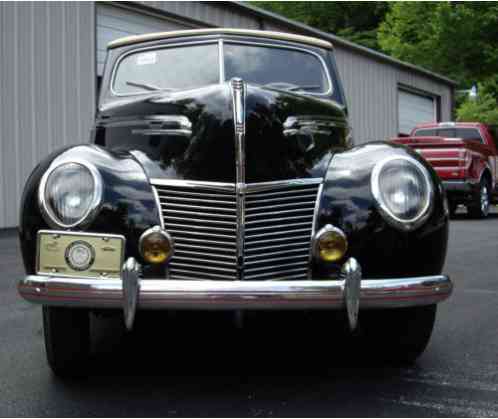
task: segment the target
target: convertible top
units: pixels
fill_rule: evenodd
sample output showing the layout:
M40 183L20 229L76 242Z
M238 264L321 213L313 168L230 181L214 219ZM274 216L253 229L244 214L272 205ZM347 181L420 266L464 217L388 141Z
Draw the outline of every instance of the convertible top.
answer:
M292 41L328 49L333 49L332 43L317 38L287 33L244 29L228 28L210 28L208 29L202 29L186 30L165 32L151 33L140 35L134 35L120 38L109 43L107 47L109 49L149 41L180 37L197 36L217 34L241 35L264 38L269 38L287 41Z

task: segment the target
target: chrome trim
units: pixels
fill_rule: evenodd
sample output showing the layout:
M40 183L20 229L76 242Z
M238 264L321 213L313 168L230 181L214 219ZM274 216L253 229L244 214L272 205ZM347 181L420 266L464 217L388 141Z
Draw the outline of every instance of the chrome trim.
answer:
M318 251L318 242L321 237L325 234L332 231L337 233L342 236L345 240L347 245L348 245L347 237L345 233L341 229L330 224L327 224L322 228L313 236L311 250L312 248L312 254L313 258L322 263L328 263L319 259ZM337 262L329 262L332 263L338 263ZM347 252L347 246L346 250Z
M156 136L167 135L171 135L187 137L191 137L193 131L181 129L145 129L132 129L131 131L132 135Z
M319 187L318 192L316 198L316 202L314 210L313 222L312 231L312 237L313 237L316 231L316 225L322 196L324 187L324 183L321 183Z
M264 182L252 183L246 184L246 190L247 194L251 194L248 198L257 195L252 195L254 193L270 191L280 186L296 186L303 185L303 186L319 184L323 181L323 178L303 178L301 179L291 179L285 180ZM294 190L290 190L292 191L273 192L279 194L285 194L297 192Z
M94 165L82 160L61 158L63 159L57 159L53 162L42 176L38 189L38 203L43 217L49 226L56 228L60 228L67 229L75 227L88 225L96 216L102 202L103 186L103 182L100 174L98 170ZM93 179L94 183L93 199L81 219L74 223L70 224L65 224L59 220L57 218L48 204L46 198L46 185L49 177L56 169L69 164L75 164L83 167L89 171Z
M292 309L346 309L348 296L345 276L334 279L292 280L272 281L239 281L207 280L203 281L146 279L141 279L138 294L137 307L143 309ZM123 297L123 281L118 279L101 279L65 278L29 275L19 281L18 290L22 297L31 302L46 305L98 308L121 308L125 303ZM435 304L448 298L452 290L452 284L449 278L443 275L385 279L362 279L360 284L359 303L363 309L408 307ZM126 262L123 267L124 272L130 268Z
M167 259L160 264L167 264L171 259L171 258L175 252L175 244L174 240L170 234L166 230L159 226L153 226L142 233L140 237L138 242L138 246L141 257L145 260L142 247L143 241L148 235L158 233L162 235L166 240L168 240L171 245L171 252Z
M225 71L224 58L223 39L219 39L218 42L218 51L219 71L219 82L220 84L224 83L225 79Z
M233 107L234 132L235 144L236 168L236 236L237 260L237 279L243 280L244 270L243 271L244 259L244 239L245 217L245 145L246 121L246 87L244 81L239 78L233 78L230 83Z
M39 256L40 238L42 234L67 235L79 237L88 237L99 238L99 237L103 239L110 238L118 239L122 240L121 256L120 259L124 261L126 242L126 237L122 235L112 234L95 233L75 231L59 230L48 230L44 229L37 232L37 237L36 258L35 262L36 270L37 274L39 274ZM63 278L72 278L72 276L62 274L58 272L53 274L49 273L44 273L43 276L51 276ZM96 276L93 278L101 279L103 276Z
M150 183L155 186L168 186L185 187L198 188L203 188L231 192L235 191L235 184L233 183L214 182L202 181L195 181L187 180L171 179L155 178L151 178Z
M427 169L419 162L411 157L403 156L392 156L382 160L375 165L371 177L371 190L379 211L387 223L395 227L405 231L410 231L420 226L430 215L433 207L434 193L434 187L428 173ZM398 217L392 213L390 209L383 200L380 189L379 178L381 172L385 165L396 160L404 160L409 162L415 166L421 174L425 182L428 191L427 202L417 216L407 220Z
M154 186L173 186L180 187L203 188L210 188L214 190L219 190L233 192L236 190L236 184L234 183L203 181L176 179L151 178L150 183ZM322 183L323 178L303 178L301 179L290 179L275 181L251 183L245 183L245 191L247 194L251 194L248 198L254 197L253 193L263 192L272 190L280 186L284 187L286 186L313 185ZM276 194L288 194L296 191L277 191ZM180 193L174 191L172 193Z
M158 192L155 186L151 186L153 193L155 202L157 207L159 218L161 228L164 229L164 222L162 214L160 200Z
M324 183L322 182L319 187L317 194L313 217L310 240L311 244L309 251L309 263L308 276L310 280L312 277L312 262L314 255L314 250L313 252L314 245L313 241L316 233L316 228L318 215L320 207L322 195L323 193Z
M122 285L123 299L123 310L125 326L130 331L133 327L137 306L139 298L141 281L140 276L140 266L134 258L129 258L124 264L122 269L123 273Z
M360 265L354 258L350 258L342 267L340 273L340 277L344 282L344 298L350 330L353 331L357 328L359 311L360 306L361 292L362 271Z
M287 255L287 259L297 260L292 255L299 257L305 267L300 279L307 279L309 253L311 244L310 235L317 194L323 178L310 178L256 183L250 185L240 182L231 184L211 182L205 183L195 183L195 187L188 181L151 180L157 188L165 228L175 238L175 242L191 245L189 250L194 251L197 244L202 245L204 240L209 240L215 249L206 252L199 248L198 255L211 253L224 254L224 249L230 247L230 255L236 254L236 259L204 257L211 262L185 259L193 253L177 251L171 262L171 279L178 279L177 263L183 262L198 266L197 271L189 274L204 279L201 274L205 266L217 266L220 259L232 260L235 273L232 280L241 279L245 270L243 262L254 268L273 262L274 257ZM280 246L280 250L287 248L292 250L280 254L259 249L252 249L268 244L283 244L282 240L289 241L289 235L299 234L298 240L306 239L307 243L297 246ZM272 278L271 266L265 270L267 280ZM285 278L288 273L279 268L278 278ZM188 265L181 274L182 278L188 276ZM280 237L277 241L270 240L273 237ZM169 186L158 185L157 183L169 184ZM209 278L220 279L213 275ZM240 193L237 197L237 186ZM239 122L245 119L239 117Z
M160 32L138 35L130 35L115 40L108 43L107 48L113 48L134 43L165 39L177 37L188 36L217 35L231 35L250 36L266 38L271 38L279 40L298 42L329 49L333 48L332 44L328 41L314 37L274 31L264 31L251 29L229 28L209 28L205 29L193 29L174 31Z
M192 133L192 124L188 117L181 115L159 115L147 117L141 122L143 124L147 124L150 128L144 128L132 129L131 133L135 135L174 135L187 137L191 137Z

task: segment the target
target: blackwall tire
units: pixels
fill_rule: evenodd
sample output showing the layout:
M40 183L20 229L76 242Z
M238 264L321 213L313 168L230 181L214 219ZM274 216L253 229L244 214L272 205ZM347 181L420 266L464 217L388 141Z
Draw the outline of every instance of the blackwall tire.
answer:
M451 218L455 217L457 209L458 209L458 204L449 202L449 214Z
M360 313L360 323L359 338L366 341L364 347L368 348L369 356L376 356L375 361L400 365L413 363L424 351L430 339L434 325L437 309L436 305L394 309L364 311Z
M490 206L490 188L489 183L486 179L482 179L479 186L479 192L476 197L473 203L468 206L468 212L471 217L480 219L488 217Z
M55 375L65 378L72 377L80 377L86 375L90 351L90 318L88 310L82 309L73 309L58 307L51 307L43 306L43 320L45 343L47 359L50 366Z

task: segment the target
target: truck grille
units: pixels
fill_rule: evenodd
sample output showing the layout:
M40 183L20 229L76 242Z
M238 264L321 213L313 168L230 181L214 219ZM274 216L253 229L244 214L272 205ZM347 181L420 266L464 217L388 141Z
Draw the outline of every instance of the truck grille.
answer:
M315 179L311 181L256 184L246 184L245 207L243 269L237 270L237 209L235 188L234 184L160 180L153 180L153 185L156 190L162 214L164 228L171 234L175 241L175 253L170 263L169 279L220 279L233 280L237 279L252 280L304 279L308 277L309 256L314 212L320 181Z

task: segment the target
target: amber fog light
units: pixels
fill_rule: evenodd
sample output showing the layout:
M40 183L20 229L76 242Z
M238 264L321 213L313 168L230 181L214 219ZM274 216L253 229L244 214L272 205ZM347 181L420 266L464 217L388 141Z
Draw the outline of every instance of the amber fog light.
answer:
M343 258L348 248L348 244L346 236L342 230L331 225L326 225L316 234L314 242L314 254L317 259L323 262L336 262Z
M173 254L174 246L172 237L164 230L157 226L155 226L145 231L140 238L139 243L140 252L145 261L149 263L156 264L164 263L168 262Z

